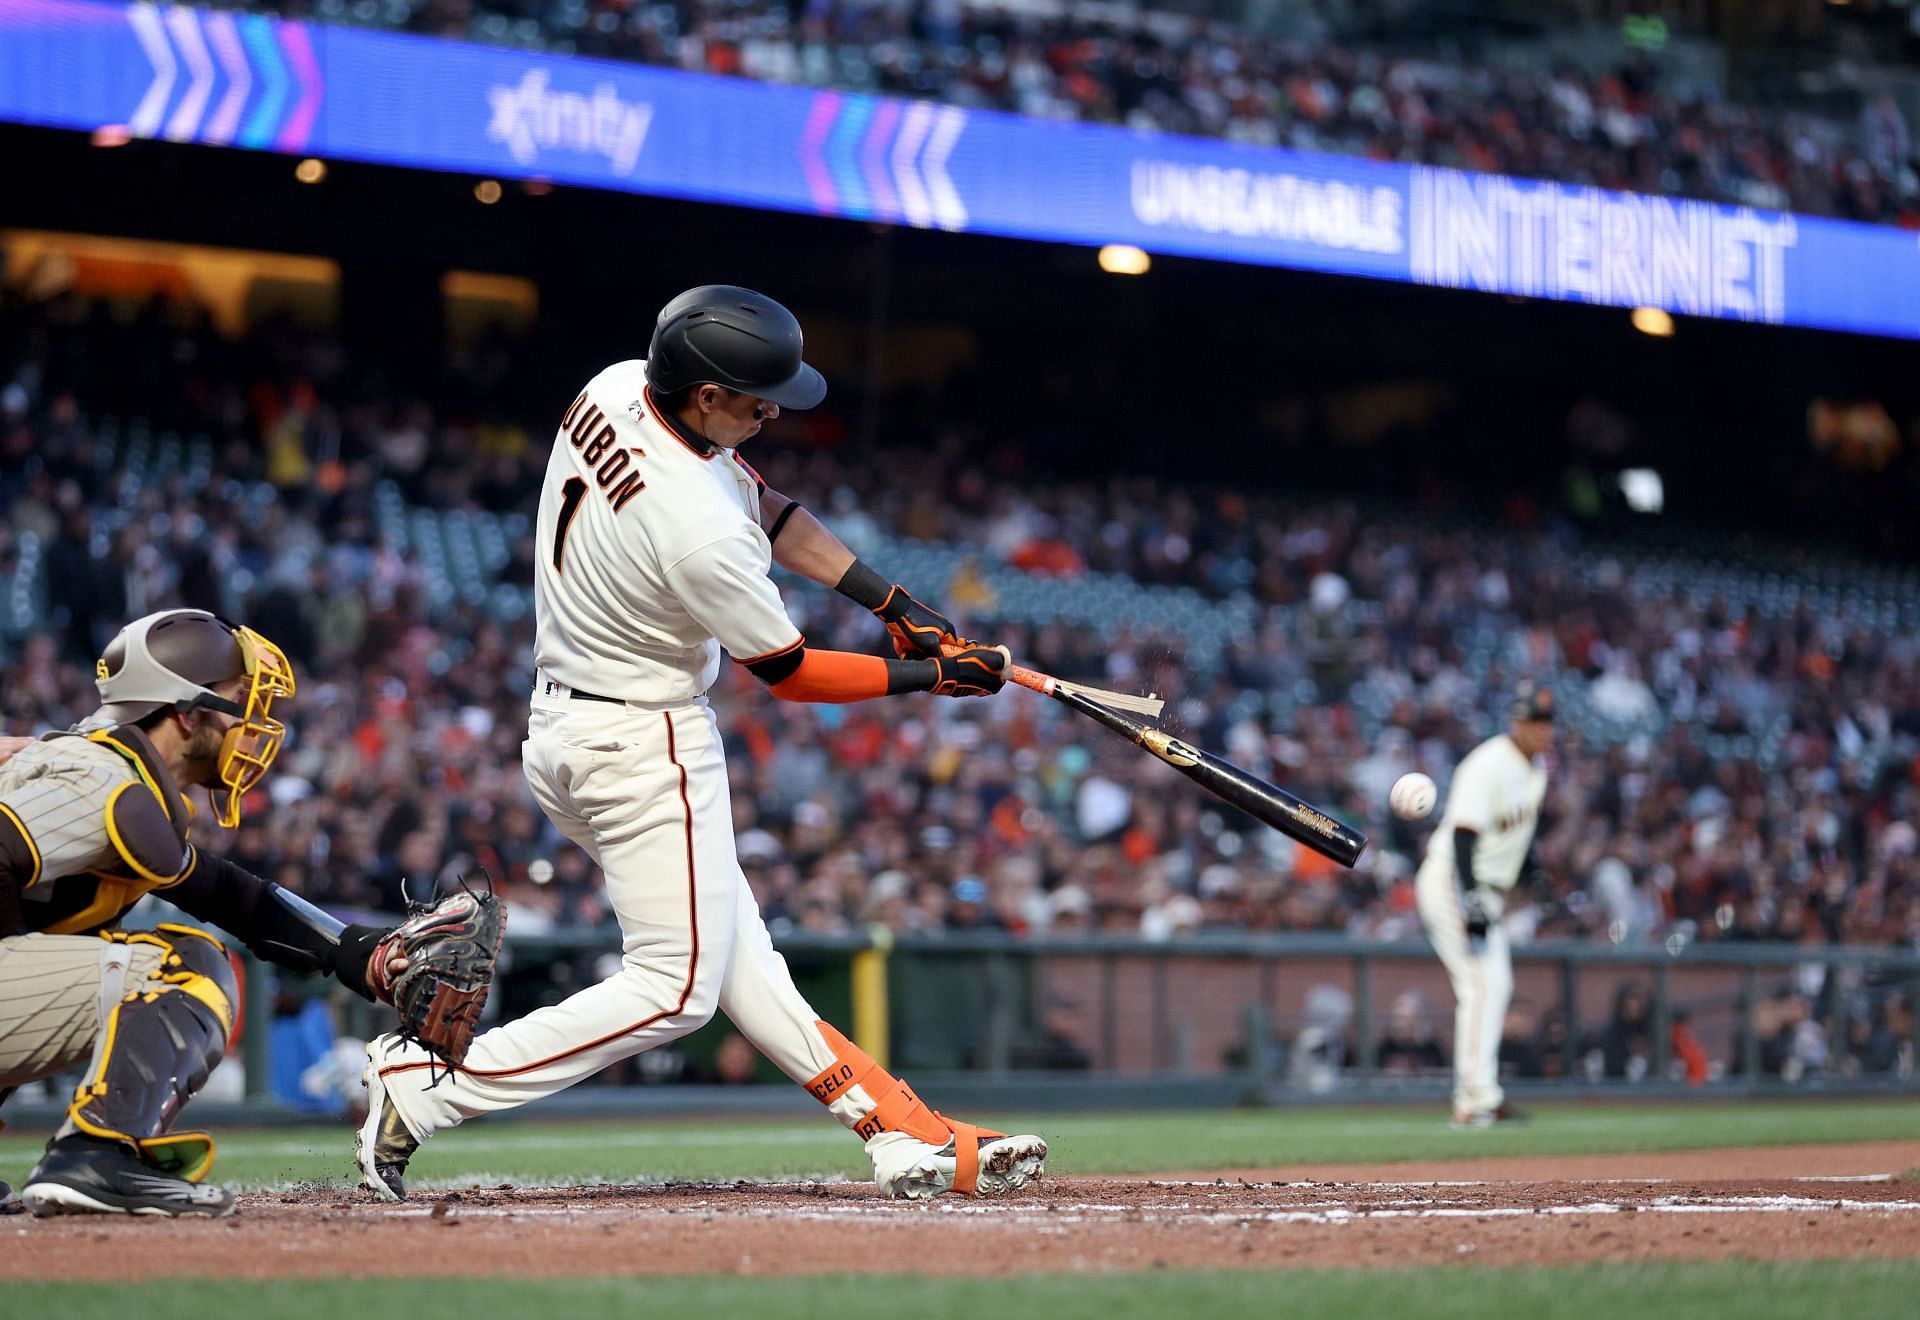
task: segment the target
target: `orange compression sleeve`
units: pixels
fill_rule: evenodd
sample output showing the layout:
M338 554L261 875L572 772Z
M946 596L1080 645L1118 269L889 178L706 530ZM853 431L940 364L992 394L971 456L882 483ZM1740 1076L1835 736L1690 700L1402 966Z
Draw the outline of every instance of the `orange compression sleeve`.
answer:
M929 660L890 660L872 656L802 647L746 663L748 668L769 685L769 690L779 699L796 702L843 703L866 700L899 693L930 690L939 678L938 664Z

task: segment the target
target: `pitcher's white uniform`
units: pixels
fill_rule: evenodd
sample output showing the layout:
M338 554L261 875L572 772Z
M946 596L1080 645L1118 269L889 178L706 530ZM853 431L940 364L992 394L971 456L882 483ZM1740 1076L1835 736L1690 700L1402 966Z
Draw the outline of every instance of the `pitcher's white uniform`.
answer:
M621 1059L697 1030L719 1010L786 1074L805 1085L835 1066L836 1055L772 944L736 856L723 745L705 694L718 674L722 647L745 663L803 644L770 578L771 546L758 521L760 482L728 449L697 453L657 416L642 360L618 363L596 376L565 416L547 470L537 518L537 670L523 765L532 790L555 825L599 862L624 938L623 968L610 979L477 1037L462 1068L433 1087L420 1051L389 1051L378 1067L388 1095L416 1137L556 1092ZM875 1106L856 1085L827 1106L851 1129Z
M1548 781L1542 758L1529 759L1504 732L1480 744L1461 761L1452 778L1443 815L1433 833L1415 882L1418 906L1427 934L1448 972L1456 998L1453 1102L1456 1115L1489 1114L1501 1105L1504 1095L1498 1081L1498 1051L1512 988L1511 952L1498 916L1524 864ZM1468 939L1458 886L1454 832L1456 826L1478 832L1473 854L1474 879L1494 895L1494 918L1484 942Z

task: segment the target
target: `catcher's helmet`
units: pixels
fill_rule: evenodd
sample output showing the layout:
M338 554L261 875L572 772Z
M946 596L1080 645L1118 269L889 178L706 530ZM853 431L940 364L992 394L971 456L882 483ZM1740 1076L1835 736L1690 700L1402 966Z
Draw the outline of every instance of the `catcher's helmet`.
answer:
M798 320L783 305L766 296L738 286L705 285L680 294L661 310L653 333L648 358L648 380L657 393L668 394L694 385L712 383L792 409L808 409L820 403L827 389L822 375L802 360L803 336Z
M292 698L296 681L283 651L261 635L203 610L177 609L150 614L127 625L109 644L96 666L96 685L102 703L94 718L117 724L133 723L167 707L183 713L198 709L214 710L235 717L219 753L218 777L227 794L214 800L220 824L230 829L238 822L241 797L264 776L280 749L286 728L271 712L275 697ZM249 686L239 701L223 697L212 690L214 684L245 676Z

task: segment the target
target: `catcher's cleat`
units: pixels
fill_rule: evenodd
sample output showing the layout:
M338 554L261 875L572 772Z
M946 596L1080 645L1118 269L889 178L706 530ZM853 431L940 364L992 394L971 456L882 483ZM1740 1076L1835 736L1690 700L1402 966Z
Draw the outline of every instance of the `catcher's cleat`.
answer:
M884 1195L899 1199L926 1199L952 1190L967 1181L959 1156L959 1141L976 1142L971 1194L977 1196L1000 1196L1017 1190L1043 1175L1048 1147L1039 1136L983 1136L962 1129L941 1149L898 1132L883 1133L866 1143L875 1168L875 1181Z
M0 1216L21 1214L26 1213L26 1206L5 1181L0 1181Z
M361 1187L383 1200L398 1201L406 1199L404 1176L411 1157L420 1143L410 1132L387 1094L379 1075L377 1043L369 1048L367 1067L363 1075L368 1094L368 1114L356 1134L355 1155L362 1176Z
M192 1216L222 1217L234 1214L234 1194L224 1189L162 1175L120 1143L73 1135L55 1139L21 1191L21 1199L35 1217L82 1214L122 1214L173 1217Z

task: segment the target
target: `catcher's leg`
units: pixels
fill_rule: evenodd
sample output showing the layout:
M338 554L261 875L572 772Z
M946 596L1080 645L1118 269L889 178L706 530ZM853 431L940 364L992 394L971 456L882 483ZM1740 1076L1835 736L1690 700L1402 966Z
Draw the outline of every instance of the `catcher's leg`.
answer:
M529 782L552 820L601 864L625 941L620 972L601 983L476 1037L461 1068L447 1076L418 1049L384 1036L369 1045L369 1113L356 1145L364 1186L386 1199L404 1196L403 1172L415 1148L435 1132L475 1116L510 1109L562 1090L620 1060L683 1036L712 1019L732 942L738 867L732 852L729 816L723 765L704 710L599 714L605 707L592 707L594 746L566 741L539 710L526 749Z
M238 987L225 948L207 934L181 926L161 926L155 933L112 933L109 940L156 952L142 959L151 967L146 976L128 980L125 995L108 1013L91 1064L59 1131L20 1193L33 1214L112 1213L163 1215L225 1215L233 1212L233 1195L219 1188L198 1185L213 1163L214 1143L204 1132L169 1133L175 1114L201 1087L224 1054L232 1027Z
M991 1196L1015 1190L1044 1171L1047 1143L1033 1135L1012 1136L952 1120L932 1110L904 1083L893 1077L831 1025L819 1020L793 983L785 962L774 948L745 877L740 878L732 959L720 993L720 1007L743 1035L865 1141L878 1185L887 1196L925 1198L947 1191Z
M91 1056L108 1014L123 994L127 977L140 981L161 960L161 948L109 942L93 936L61 936L35 933L0 940L0 1105L18 1087L79 1066ZM26 1208L20 1198L0 1184L0 1215L24 1213Z

